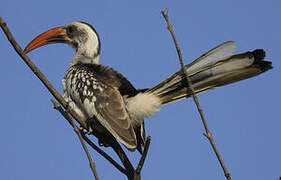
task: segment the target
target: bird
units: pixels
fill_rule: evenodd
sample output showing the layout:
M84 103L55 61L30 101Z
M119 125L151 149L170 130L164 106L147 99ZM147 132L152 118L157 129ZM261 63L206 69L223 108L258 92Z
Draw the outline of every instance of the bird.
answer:
M182 70L176 72L152 88L136 89L129 80L120 73L109 67L99 64L101 48L100 37L93 26L85 22L80 21L76 21L69 24L51 29L41 34L32 40L24 49L24 53L28 53L35 49L45 45L57 43L64 43L69 45L74 49L76 53L70 64L69 68L66 72L62 80L63 88L63 96L70 107L72 107L82 120L86 122L88 127L87 131L95 135L98 139L100 146L111 146L111 141L116 139L124 145L128 150L133 151L138 150L141 154L145 139L145 134L144 119L152 116L159 111L162 106L182 100L192 96L192 92L188 86L186 78ZM239 54L235 54L237 44L233 41L227 41L210 50L189 64L185 65L185 69L192 83L196 95L218 87L256 76L272 68L272 62L264 60L266 54L263 49L258 49Z

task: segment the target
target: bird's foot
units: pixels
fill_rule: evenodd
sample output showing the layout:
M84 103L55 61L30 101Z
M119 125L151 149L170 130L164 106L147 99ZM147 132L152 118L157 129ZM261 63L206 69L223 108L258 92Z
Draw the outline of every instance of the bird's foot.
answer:
M93 130L91 126L88 127L88 133L87 131L88 135L89 135L93 133Z
M80 131L81 131L86 134L87 132L88 134L88 130L85 128L81 126L79 127Z
M98 144L101 146L105 147L109 147L109 144L105 143L103 140L99 139L98 140Z
M85 128L81 126L80 127L79 129L84 133L89 135L93 133L93 129L89 122L87 122L87 128Z

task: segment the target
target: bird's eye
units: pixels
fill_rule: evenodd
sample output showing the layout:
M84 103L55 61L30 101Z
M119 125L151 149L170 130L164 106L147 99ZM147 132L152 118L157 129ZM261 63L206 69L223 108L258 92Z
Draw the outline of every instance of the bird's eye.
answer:
M68 34L72 34L75 30L75 27L74 26L71 26L67 27L67 32Z

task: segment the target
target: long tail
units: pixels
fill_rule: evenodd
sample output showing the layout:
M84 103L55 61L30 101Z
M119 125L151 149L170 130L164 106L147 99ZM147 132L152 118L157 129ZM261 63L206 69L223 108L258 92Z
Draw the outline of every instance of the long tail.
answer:
M190 78L196 94L197 94L219 87L242 80L256 76L272 68L270 61L264 61L265 55L265 51L261 49L258 49L251 52L242 53L242 54L233 55L236 50L235 42L230 41L222 44L211 50L197 59L191 63L185 66L185 67ZM182 100L191 96L191 92L187 86L186 80L181 70L171 76L154 87L145 91L145 93L152 94L156 95L160 100L161 105L163 105L175 102Z
M185 67L190 78L196 94L197 94L219 87L242 80L256 76L272 68L270 61L264 61L265 55L265 50L259 49L253 51L235 55L236 47L235 42L231 41L228 41L211 50L186 66ZM157 85L153 88L141 91L135 96L128 99L127 108L132 119L138 124L142 123L142 119L149 117L159 111L161 106L185 99L191 96L192 94L190 90L187 86L186 80L181 70L172 75L168 78Z

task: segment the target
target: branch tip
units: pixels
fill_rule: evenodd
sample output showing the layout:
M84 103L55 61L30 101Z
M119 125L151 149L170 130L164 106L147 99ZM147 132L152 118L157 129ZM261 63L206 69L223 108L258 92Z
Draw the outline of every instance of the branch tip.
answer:
M207 138L208 138L207 134L205 133L202 134Z
M52 102L54 107L53 108L57 110L61 107L60 105L56 100L52 99L51 98L51 102Z
M136 170L136 174L140 174L142 168L144 164L145 160L147 156L148 151L150 146L151 138L151 136L148 136L145 143L144 148L144 150L138 165Z
M168 8L164 9L166 10L161 11L161 12L163 15L164 16L168 17Z

